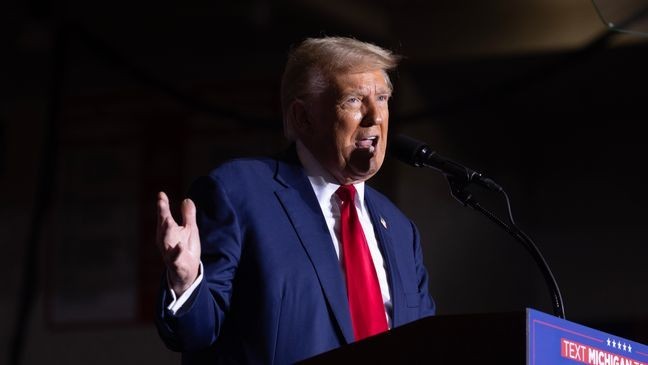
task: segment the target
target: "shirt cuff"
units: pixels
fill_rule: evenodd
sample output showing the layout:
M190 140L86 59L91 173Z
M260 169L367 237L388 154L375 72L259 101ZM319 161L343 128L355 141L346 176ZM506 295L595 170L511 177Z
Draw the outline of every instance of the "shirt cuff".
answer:
M191 296L195 290L202 280L203 276L203 265L200 261L199 270L199 274L194 282L179 298L171 287L169 280L167 275L167 285L169 290L171 294L172 302L166 307L174 316L177 312L185 303Z

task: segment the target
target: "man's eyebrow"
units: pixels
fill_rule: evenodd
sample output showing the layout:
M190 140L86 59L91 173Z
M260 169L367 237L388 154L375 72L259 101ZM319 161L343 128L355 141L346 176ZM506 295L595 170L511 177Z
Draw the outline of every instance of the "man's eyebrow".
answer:
M369 88L360 87L356 88L349 88L344 90L339 94L342 96L350 95L365 94L364 90L368 89ZM376 90L377 95L378 94L390 94L393 92L391 88L387 87L382 88L382 87Z

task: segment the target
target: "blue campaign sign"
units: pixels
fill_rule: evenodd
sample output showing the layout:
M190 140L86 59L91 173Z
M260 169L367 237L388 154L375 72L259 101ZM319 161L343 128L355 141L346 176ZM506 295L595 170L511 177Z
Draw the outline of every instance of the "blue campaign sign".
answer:
M527 309L527 365L575 365L579 364L600 365L648 365L648 346L596 330L531 309Z

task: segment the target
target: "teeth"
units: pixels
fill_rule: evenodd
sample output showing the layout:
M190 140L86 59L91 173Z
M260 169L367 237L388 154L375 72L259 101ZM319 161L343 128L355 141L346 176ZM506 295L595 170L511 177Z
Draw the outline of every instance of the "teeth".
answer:
M375 150L375 146L377 143L378 136L367 136L369 137L364 137L357 140L356 143L357 148L366 149L372 154Z

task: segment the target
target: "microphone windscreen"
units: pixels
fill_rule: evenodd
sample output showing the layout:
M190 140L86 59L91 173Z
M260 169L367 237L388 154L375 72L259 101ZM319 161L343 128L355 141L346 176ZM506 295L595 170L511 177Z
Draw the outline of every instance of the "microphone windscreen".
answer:
M403 162L414 166L418 166L418 162L420 158L419 154L422 149L428 146L423 142L401 134L397 135L391 136L388 145L388 154L393 157Z

